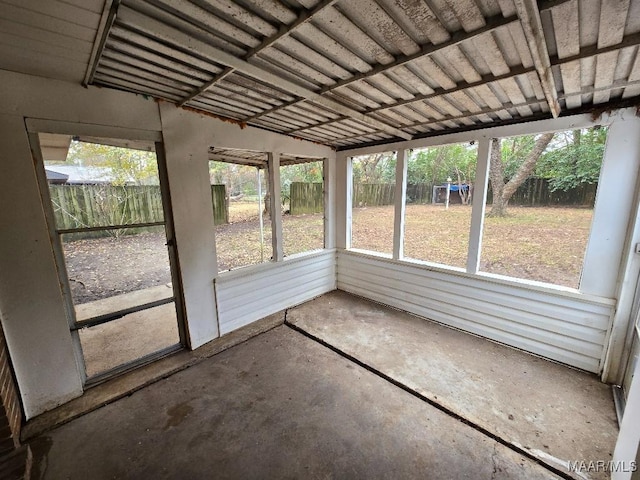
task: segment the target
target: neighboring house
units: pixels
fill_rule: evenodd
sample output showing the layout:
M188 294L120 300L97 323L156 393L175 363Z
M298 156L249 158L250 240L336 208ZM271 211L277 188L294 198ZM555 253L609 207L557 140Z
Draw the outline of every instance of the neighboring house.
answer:
M51 184L66 184L69 179L69 175L61 173L45 168L47 182Z
M117 177L113 174L113 170L109 167L90 167L75 165L47 165L45 170L48 183L53 184L82 185L93 185L113 183ZM128 183L134 183L131 181Z

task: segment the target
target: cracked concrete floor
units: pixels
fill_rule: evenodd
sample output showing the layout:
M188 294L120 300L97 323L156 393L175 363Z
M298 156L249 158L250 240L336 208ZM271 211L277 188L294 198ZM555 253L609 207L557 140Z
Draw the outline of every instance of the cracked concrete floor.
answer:
M343 478L532 479L557 478L550 471L325 347L286 326L280 326L34 439L31 443L34 453L34 478L55 479L78 479L149 478L159 479L242 478Z

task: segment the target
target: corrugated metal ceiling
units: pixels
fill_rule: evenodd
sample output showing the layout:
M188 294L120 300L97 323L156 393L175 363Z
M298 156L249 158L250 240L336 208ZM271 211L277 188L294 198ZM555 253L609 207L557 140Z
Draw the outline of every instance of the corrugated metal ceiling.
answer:
M435 134L448 130L529 119L630 99L640 94L640 0L449 0L108 0L102 16L103 36L94 13L85 19L98 34L93 45L96 62L88 61L88 82L149 95L247 124L342 148ZM19 21L16 11L4 24L0 13L0 42L5 24ZM82 60L90 55L84 44Z

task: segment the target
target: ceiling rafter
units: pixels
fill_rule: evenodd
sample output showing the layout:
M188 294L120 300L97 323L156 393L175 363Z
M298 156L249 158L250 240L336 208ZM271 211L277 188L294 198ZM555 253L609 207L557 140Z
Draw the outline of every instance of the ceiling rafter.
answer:
M559 99L563 99L577 95L591 94L599 92L604 92L613 90L622 89L640 86L640 80L633 81L621 80L617 80L612 84L607 86L601 87L583 87L580 91L573 93L563 93L559 95Z
M613 45L599 48L597 44L589 45L591 46L581 47L578 54L566 57L561 59L557 56L550 56L550 62L551 66L555 66L560 65L610 52L620 50L624 48L633 47L640 45L640 33L634 33L623 37L622 41L620 43Z
M416 53L409 55L401 55L396 57L395 60L387 64L377 66L365 73L359 73L346 79L339 81L332 85L326 86L318 91L319 94L325 94L335 90L372 77L421 58L429 56L448 48L459 44L500 28L519 21L517 16L504 17L500 14L492 17L487 18L484 26L478 29L468 32L461 30L453 33L450 39L445 42L437 44L426 44ZM300 102L302 100L293 100L242 120L249 122L262 116L267 115L283 108L286 108Z
M492 113L497 113L505 110L514 109L535 105L537 105L545 101L534 97L533 98L525 99L525 101L516 104L509 102L504 103L499 107L482 109L474 112L468 111L459 115L452 115L426 122L417 122L407 125L405 125L401 128L414 128L428 126L433 124L464 119Z
M572 1L578 1L576 0L538 0L537 5L539 11L541 12L547 10L549 10L553 8Z
M450 121L455 121L488 114L501 112L506 110L520 108L534 105L538 105L545 102L545 100L534 98L529 98L522 102L515 104L507 102L496 108L486 108L474 112L468 111L458 115L447 115L437 119L433 119L426 122L415 122L411 124L404 125L400 128L406 129L424 127ZM357 135L339 138L338 141L348 140L354 138L379 134L382 132L378 131ZM307 131L317 127L321 127L323 125L316 125L303 130Z
M118 13L120 24L127 25L145 34L161 40L162 42L173 45L197 57L204 57L215 63L234 68L238 71L257 80L288 92L293 95L319 104L335 112L360 121L399 137L407 140L412 137L394 126L367 116L356 110L334 100L323 97L317 92L308 89L298 84L283 78L273 73L193 37L175 28L122 5Z
M548 52L540 15L536 0L514 0L514 1L523 29L541 84L544 93L551 112L554 118L558 117L560 113L560 106L551 68L550 58Z
M116 16L120 0L106 0L104 5L95 41L94 39L91 55L88 63L88 67L83 82L84 87L91 84L97 68L102 56L108 38Z
M307 22L327 8L334 4L339 0L323 0L311 10L305 10L301 12L293 23L287 26L282 26L276 34L263 40L261 44L249 50L243 59L247 61L279 40L289 35L299 27ZM223 71L216 75L209 81L179 102L177 106L182 106L205 92L213 86L237 70L232 67L226 67Z

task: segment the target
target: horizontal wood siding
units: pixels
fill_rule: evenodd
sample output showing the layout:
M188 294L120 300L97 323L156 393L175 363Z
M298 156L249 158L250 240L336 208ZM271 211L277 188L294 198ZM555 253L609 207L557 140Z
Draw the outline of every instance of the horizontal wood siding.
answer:
M339 289L457 328L560 362L598 374L613 310L613 302L558 292L549 292L456 274L430 270L426 267L405 264L352 252L339 252L337 258L337 285Z
M326 250L321 252L309 254L287 259L283 262L263 264L221 274L215 281L218 306L218 312L221 334L228 333L243 326L277 312L309 300L315 297L336 289L336 263L334 250Z

